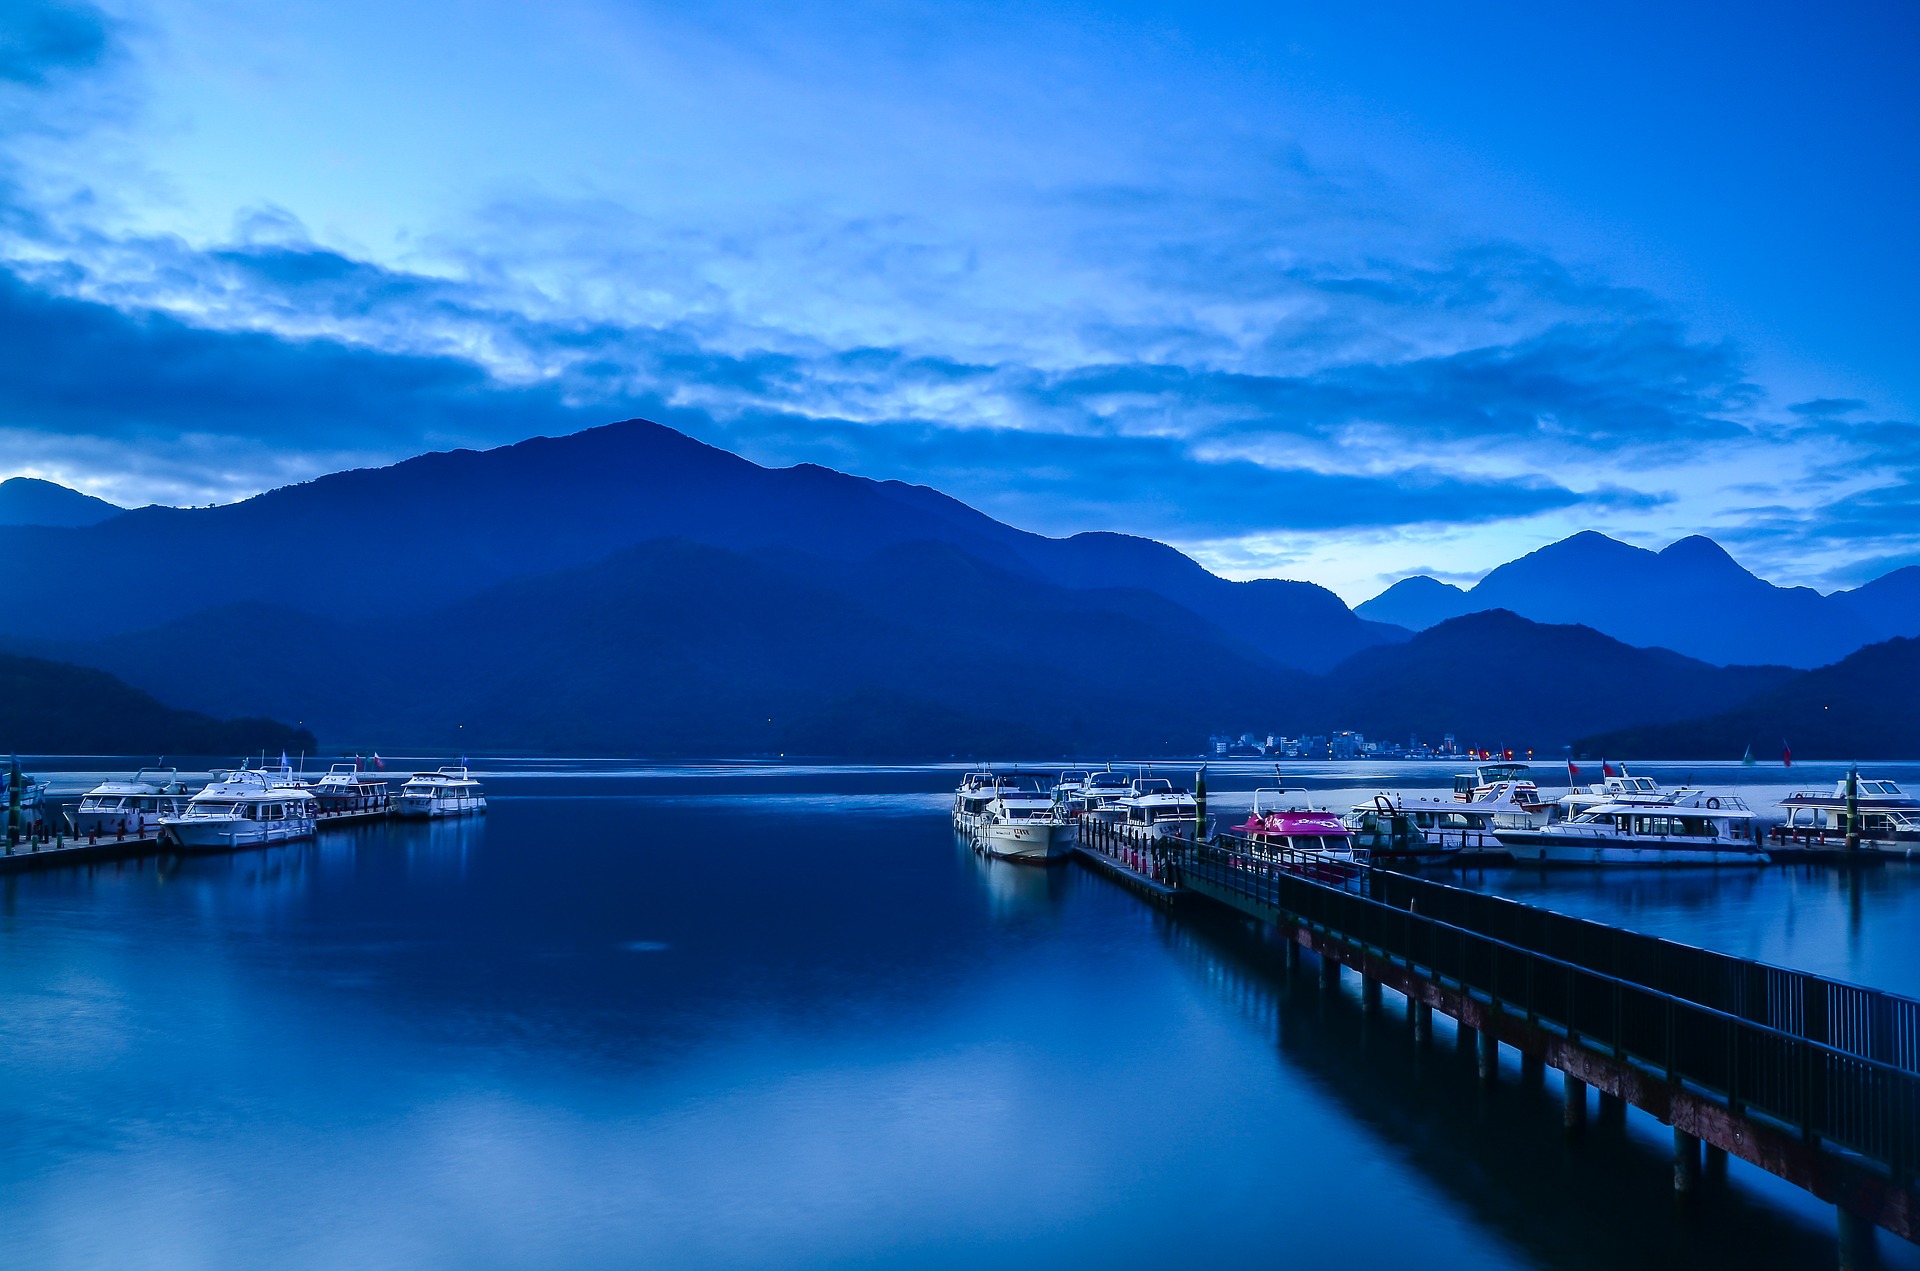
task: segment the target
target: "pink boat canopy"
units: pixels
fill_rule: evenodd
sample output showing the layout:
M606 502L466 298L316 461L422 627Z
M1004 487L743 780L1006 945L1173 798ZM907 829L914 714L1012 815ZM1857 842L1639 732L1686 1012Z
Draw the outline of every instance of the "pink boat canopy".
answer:
M1337 814L1324 811L1289 810L1250 814L1246 822L1235 828L1241 833L1272 836L1285 835L1306 835L1351 838L1353 831L1344 825Z

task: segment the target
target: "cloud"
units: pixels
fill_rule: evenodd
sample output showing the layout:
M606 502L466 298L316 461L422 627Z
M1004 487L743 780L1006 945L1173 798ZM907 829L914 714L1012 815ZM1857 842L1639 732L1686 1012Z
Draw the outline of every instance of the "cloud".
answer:
M42 3L35 0L12 0L0 8L0 82L39 87L61 72L89 69L98 65L106 55L110 41L110 20L92 5Z

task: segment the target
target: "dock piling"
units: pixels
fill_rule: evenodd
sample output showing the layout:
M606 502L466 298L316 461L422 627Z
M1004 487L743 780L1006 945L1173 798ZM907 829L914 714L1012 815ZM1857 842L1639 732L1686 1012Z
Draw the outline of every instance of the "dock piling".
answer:
M1673 1174L1674 1189L1677 1196L1684 1197L1697 1190L1701 1171L1701 1143L1697 1136L1675 1127L1673 1134L1674 1167Z
M1477 1063L1478 1077L1483 1084L1493 1084L1497 1079L1499 1067L1498 1058L1499 1043L1497 1038L1491 1031L1482 1031L1478 1034L1477 1053Z
M1571 1076L1565 1076L1563 1082L1563 1129L1570 1134L1576 1134L1584 1129L1587 1118L1587 1082Z

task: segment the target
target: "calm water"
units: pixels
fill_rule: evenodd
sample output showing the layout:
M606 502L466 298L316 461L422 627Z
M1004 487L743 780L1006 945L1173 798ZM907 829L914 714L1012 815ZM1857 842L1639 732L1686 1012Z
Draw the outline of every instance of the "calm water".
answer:
M1685 1214L1673 1209L1664 1129L1635 1114L1627 1130L1562 1142L1556 1085L1481 1089L1447 1029L1418 1052L1392 994L1381 1018L1286 974L1261 934L1229 920L1167 919L1082 868L988 865L954 842L944 814L951 773L936 770L664 769L624 773L602 765L490 778L494 807L485 821L330 833L318 845L178 863L51 873L0 881L0 1242L7 1264L44 1267L420 1267L1190 1265L1205 1259L1367 1267L1831 1266L1832 1211L1737 1163L1728 1190ZM1715 945L1920 993L1920 865L1846 877L1818 871L1615 879L1489 871L1475 883ZM1300 774L1331 802L1373 786L1329 769ZM1210 772L1225 806L1244 803L1259 767ZM1431 767L1387 775L1393 787L1448 779Z

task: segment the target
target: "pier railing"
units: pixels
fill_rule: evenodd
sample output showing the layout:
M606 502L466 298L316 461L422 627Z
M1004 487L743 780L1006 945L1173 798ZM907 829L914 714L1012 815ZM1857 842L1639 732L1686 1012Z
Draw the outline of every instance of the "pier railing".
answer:
M1682 1082L1722 1098L1731 1110L1756 1113L1796 1130L1809 1141L1825 1141L1887 1165L1896 1179L1908 1180L1920 1155L1920 1075L1912 1071L1913 1000L1702 950L1383 870L1355 866L1349 877L1322 880L1285 861L1261 859L1229 846L1203 845L1182 853L1181 880L1276 910L1483 998L1497 1011L1520 1015L1673 1082ZM1907 1060L1901 1065L1870 1052L1883 1047ZM1725 1010L1718 1002L1731 1000L1743 1010Z

